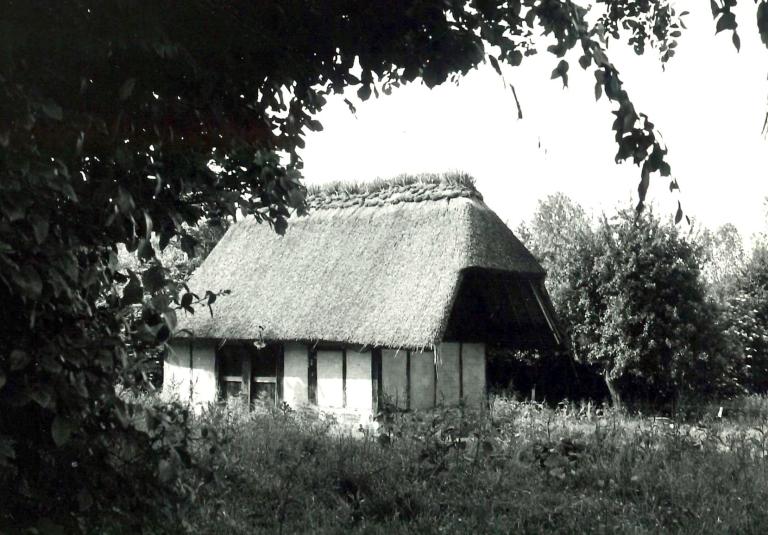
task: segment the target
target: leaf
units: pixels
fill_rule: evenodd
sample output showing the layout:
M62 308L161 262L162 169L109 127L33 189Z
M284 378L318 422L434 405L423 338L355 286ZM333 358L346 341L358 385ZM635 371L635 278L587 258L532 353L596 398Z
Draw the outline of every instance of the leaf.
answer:
M187 254L189 258L195 257L195 247L198 242L191 235L186 234L181 237L180 246L183 252Z
M677 224L682 220L683 214L680 201L678 201L678 206L675 217L675 224Z
M173 466L171 462L165 459L161 459L158 464L158 477L161 482L166 484L170 482L174 479L176 475L176 471Z
M158 264L154 264L142 274L142 280L144 288L150 293L154 293L162 289L167 282L164 275L164 270L162 266Z
M162 344L166 342L170 337L171 333L170 329L166 324L162 324L158 330L156 336L158 343Z
M29 395L32 400L37 403L40 407L45 408L50 408L53 406L51 393L50 390L50 386L41 384L34 387L29 390Z
M119 91L119 100L124 101L130 97L133 92L135 86L136 80L135 78L128 78L121 87Z
M578 61L579 61L580 66L585 70L589 67L591 63L591 57L585 54L580 57Z
M143 289L140 280L132 270L129 270L129 281L123 291L122 306L126 306L141 303L143 298Z
M16 272L12 275L12 279L27 298L35 299L39 298L42 292L43 284L41 277L33 267L29 266L25 266L23 270Z
M54 100L49 99L42 103L41 108L44 113L50 118L59 121L63 120L63 112L61 107Z
M74 427L71 422L60 415L57 415L54 419L51 428L51 435L56 446L60 447L69 442L74 431Z
M83 488L84 489L80 489L77 495L77 500L80 511L86 511L90 509L93 504L93 499L89 491Z
M153 222L151 217L147 210L144 211L145 233L145 238L150 239L152 233L153 227Z
M193 300L193 294L188 292L183 295L180 302L181 306L186 309L186 308L190 307L191 304Z
M145 238L141 238L139 242L137 250L137 255L140 260L145 261L150 260L155 257L155 253L153 248L149 239Z
M740 38L737 32L735 30L732 35L732 41L738 53L739 50L740 52Z
M216 300L217 299L217 295L211 291L209 290L207 291L206 292L205 297L207 297L207 303L209 306L213 304Z
M159 245L160 251L164 251L173 236L173 232L165 231L165 230L160 232Z
M648 163L647 160L643 165L641 173L641 180L638 186L638 195L641 204L645 200L646 194L649 186L650 174Z
M569 68L569 65L566 60L560 60L556 68L552 71L551 75L551 79L562 78L564 88L568 86L568 77L567 73Z
M49 222L44 216L34 213L29 217L29 222L32 227L35 238L38 244L42 244L45 240L48 235L49 229Z
M345 98L344 101L347 105L349 109L352 114L356 114L356 108L353 104L349 99Z
M499 64L497 60L494 56L488 56L491 65L497 73L497 74L502 75L501 70Z
M727 29L736 30L737 26L736 18L734 14L730 12L724 12L718 20L716 26L716 34Z
M370 97L371 93L371 88L370 84L364 84L357 90L357 95L361 100L365 101Z
M288 225L287 220L283 217L277 217L274 222L274 228L275 232L279 235L284 235Z
M11 352L9 358L9 365L11 371L16 371L24 368L30 363L31 359L27 352L22 350L16 349Z
M15 459L14 441L1 435L0 436L0 466L4 465L3 459Z

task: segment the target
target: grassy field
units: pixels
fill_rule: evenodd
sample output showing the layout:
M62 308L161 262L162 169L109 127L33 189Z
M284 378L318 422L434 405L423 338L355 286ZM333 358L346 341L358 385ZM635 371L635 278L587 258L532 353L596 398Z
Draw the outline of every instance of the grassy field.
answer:
M194 491L194 506L185 513L186 529L201 533L540 533L768 533L768 425L765 399L752 398L723 418L716 417L717 407L702 411L703 419L694 423L644 417L630 417L587 405L562 405L554 409L496 398L490 411L479 413L456 409L428 414L390 415L378 431L340 430L331 422L288 411L259 414L220 409L205 414L195 422L196 431L208 438L199 441L195 459L205 470L187 474L184 484Z

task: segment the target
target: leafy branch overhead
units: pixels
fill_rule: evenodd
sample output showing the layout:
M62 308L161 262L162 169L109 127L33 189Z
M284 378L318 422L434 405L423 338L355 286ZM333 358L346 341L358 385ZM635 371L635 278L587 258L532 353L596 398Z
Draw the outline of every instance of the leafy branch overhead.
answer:
M636 110L606 52L608 40L623 38L641 54L647 46L657 49L663 62L672 57L683 23L668 1L597 0L590 12L571 0L478 0L278 1L62 0L55 2L11 2L0 20L0 295L0 470L12 470L14 486L0 500L24 518L41 518L55 507L115 510L110 493L74 493L70 501L40 499L62 478L76 478L72 488L101 485L86 474L108 474L119 480L119 469L105 470L117 439L152 452L147 431L132 424L131 407L115 395L115 382L132 385L136 357L144 348L163 346L174 331L176 310L191 312L196 304L212 307L217 294L191 295L159 260L171 242L190 256L201 252L197 231L203 221L215 228L244 212L283 233L291 214L305 210L301 154L307 132L323 129L316 117L331 96L352 88L362 100L388 93L403 84L420 81L430 87L460 78L489 58L493 68L514 67L544 47L557 58L553 76L568 84L568 51L580 50L579 66L594 71L596 96L613 102L617 158L640 166L639 197L643 202L653 173L670 177L667 153L648 117ZM736 30L733 0L713 3L717 31ZM757 23L763 42L768 44L768 0L758 0ZM128 272L118 260L118 244L135 253L143 265ZM74 474L58 449L71 445L82 466L98 467ZM144 464L165 482L169 460ZM155 414L156 421L171 422L172 418Z

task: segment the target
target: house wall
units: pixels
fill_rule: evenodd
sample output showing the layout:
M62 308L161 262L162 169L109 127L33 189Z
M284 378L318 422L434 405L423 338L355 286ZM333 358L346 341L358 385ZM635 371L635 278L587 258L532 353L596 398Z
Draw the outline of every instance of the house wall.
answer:
M486 401L486 377L485 346L481 343L468 344L468 343L446 342L437 346L437 361L435 370L435 358L432 352L408 352L404 350L382 350L382 392L386 399L402 409L424 409L439 405L449 406L458 404L461 400L469 406L481 406Z
M382 393L385 399L399 408L403 409L407 408L408 393L407 388L407 374L406 370L407 362L407 352L403 350L382 349Z
M437 370L437 398L436 400L438 405L449 406L458 404L461 398L461 392L460 383L461 379L460 364L460 343L445 342L439 345L437 349L437 359L438 363Z
M317 350L317 403L319 407L336 408L342 408L344 404L343 379L343 352L340 350Z
M359 352L352 349L347 349L346 354L347 361L346 370L346 398L347 402L346 407L352 410L364 412L370 412L373 408L373 393L372 376L371 353L370 351Z
M486 369L485 346L481 343L461 343L463 371L462 375L463 383L463 397L464 403L468 406L479 406L485 402L486 398Z
M283 395L283 401L295 408L308 404L308 349L306 345L297 343L286 343L284 347Z
M410 356L410 409L427 409L435 406L435 368L434 353L430 351L419 352L413 351Z
M168 397L177 397L181 400L190 400L190 382L192 389L191 401L195 404L204 404L216 401L217 387L217 381L215 371L215 363L216 343L212 341L190 340L175 340L170 345L171 349L164 362L164 373L163 394ZM192 347L192 369L190 372L190 343Z
M437 347L437 361L432 351L423 352L383 349L381 367L382 397L404 409L427 409L439 405L454 405L462 401L469 406L481 406L486 401L486 368L484 343L443 343ZM316 353L317 377L316 394L318 408L368 414L373 410L372 351L359 352L349 347L345 351L338 349L318 349ZM213 402L217 400L216 342L179 340L171 344L172 350L164 361L164 396L176 396L183 401L189 399L190 382L192 386L192 400L196 405ZM309 404L309 350L306 344L286 343L284 347L283 378L283 400L294 408ZM192 354L193 368L190 374L190 342L193 349Z

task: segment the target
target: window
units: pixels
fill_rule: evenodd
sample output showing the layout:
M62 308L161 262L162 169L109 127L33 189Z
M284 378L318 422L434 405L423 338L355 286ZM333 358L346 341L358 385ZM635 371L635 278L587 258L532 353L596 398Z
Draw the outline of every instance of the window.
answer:
M222 399L229 399L239 397L243 392L243 375L242 371L243 365L243 355L238 351L230 351L222 352L219 363L220 393Z
M267 405L276 405L278 401L277 376L277 367L278 355L275 347L267 346L265 349L255 351L252 356L251 371L251 383L250 399L252 403Z
M280 375L282 371L282 346L273 344L260 349L249 343L228 343L218 350L217 372L220 398L224 400L239 398L247 400L252 404L269 405L274 406L280 401Z

